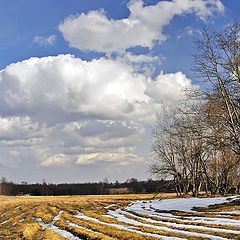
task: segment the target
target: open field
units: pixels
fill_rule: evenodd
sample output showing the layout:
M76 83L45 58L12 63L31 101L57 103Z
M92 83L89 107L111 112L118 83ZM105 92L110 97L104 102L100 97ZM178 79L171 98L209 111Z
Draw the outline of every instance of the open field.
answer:
M76 196L54 197L33 197L29 196L15 197L0 197L0 239L9 240L27 239L32 240L44 239L59 240L69 239L72 240L86 239L95 240L111 240L115 239L124 240L138 240L171 239L175 240L180 239L240 239L240 197L218 198L184 198L186 199L175 198L175 194L163 194L158 196L150 195L126 195L104 196Z

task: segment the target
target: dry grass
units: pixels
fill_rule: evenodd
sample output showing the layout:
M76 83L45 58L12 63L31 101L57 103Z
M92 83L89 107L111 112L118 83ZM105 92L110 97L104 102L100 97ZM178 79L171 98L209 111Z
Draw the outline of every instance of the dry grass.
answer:
M25 224L23 227L22 234L23 232L23 238L27 240L31 240L35 238L34 237L41 229L41 227L36 223L31 223L29 224Z
M108 196L110 195L102 196L74 196L40 197L24 196L10 197L0 196L0 239L8 240L29 239L47 239L62 240L64 238L48 229L43 229L36 223L35 219L41 218L45 224L50 223L60 210L62 210L69 214L74 215L79 211L85 212L92 216L96 217L97 215L101 216L101 214L96 214L96 212L102 213L106 212L105 206L116 203L123 207L136 200L151 199L155 196L151 194L137 195L132 194L130 195L120 195ZM92 233L89 231L78 230L74 229L84 235L88 236L92 235L87 239L103 239L109 240L112 238L100 238L98 233ZM165 197L171 197L172 195L165 194ZM103 219L107 221L107 218Z
M213 206L209 209L204 209L206 213L199 212L193 213L175 212L174 214L180 218L178 219L165 220L160 217L156 217L136 214L129 218L143 224L148 224L147 220L136 218L139 217L148 218L160 221L157 223L151 223L152 227L140 226L132 226L127 223L120 222L116 219L105 216L109 209L114 210L125 207L132 202L136 200L150 200L156 198L175 198L176 194L167 194L155 195L149 194L133 195L79 196L41 197L22 196L20 197L0 197L0 239L7 240L18 240L22 239L31 240L62 240L66 239L56 231L50 227L54 224L55 228L63 230L81 239L92 240L130 240L134 239L141 240L151 240L158 239L153 236L149 236L145 235L148 233L160 236L166 236L182 238L191 240L196 239L207 239L194 236L194 237L168 231L164 231L154 228L154 226L164 227L168 227L167 222L178 224L183 223L181 220L185 220L186 217L216 217L223 218L223 216L218 216L211 212L240 210L238 203L226 205ZM188 225L211 227L213 231L190 229L185 229L178 226L172 227L172 229L198 233L202 233L214 235L214 227L215 228L234 230L240 230L240 226L221 226L214 224L190 223L186 221L184 224ZM215 235L221 237L235 239L240 239L237 235L217 232ZM88 219L76 218L75 215L80 212L91 218ZM121 229L117 228L115 224L122 226L128 226L130 230ZM228 216L233 219L239 220L239 216ZM61 212L61 217L55 218ZM42 227L41 223L45 225L49 227ZM115 204L109 208L108 208L111 204Z

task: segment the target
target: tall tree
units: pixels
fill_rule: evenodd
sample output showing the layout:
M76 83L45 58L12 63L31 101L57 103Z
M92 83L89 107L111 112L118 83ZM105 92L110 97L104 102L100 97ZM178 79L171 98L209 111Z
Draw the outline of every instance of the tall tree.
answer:
M224 33L217 33L204 29L201 39L196 44L198 53L194 56L195 62L194 70L200 78L204 80L201 85L202 89L200 93L195 91L190 90L186 95L186 99L181 105L170 110L162 110L158 118L157 127L153 133L154 142L153 149L155 160L150 168L153 173L168 176L174 178L177 193L181 194L191 191L193 196L197 196L200 190L204 189L208 193L220 193L225 194L235 190L240 191L240 180L239 176L240 162L240 23L235 23L226 27Z
M194 56L195 62L194 70L200 78L205 80L204 89L207 86L211 88L204 92L212 101L215 99L224 111L220 111L221 117L224 123L227 133L224 138L224 142L230 147L239 155L240 153L240 34L240 23L237 22L226 27L224 33L217 33L204 29L202 36L202 39L196 42L197 51L198 53Z

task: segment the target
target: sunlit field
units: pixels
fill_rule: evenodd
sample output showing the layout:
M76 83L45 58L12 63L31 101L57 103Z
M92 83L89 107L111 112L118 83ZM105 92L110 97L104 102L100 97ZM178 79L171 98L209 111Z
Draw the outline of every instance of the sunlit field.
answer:
M175 194L167 194L153 195L143 194L141 195L76 196L54 197L33 197L29 196L13 197L0 197L0 239L11 239L15 240L20 239L44 239L61 240L65 239L76 240L80 239L101 240L111 240L116 239L127 240L138 239L136 240L151 239L240 239L240 197L203 198L199 199L195 198L176 198Z

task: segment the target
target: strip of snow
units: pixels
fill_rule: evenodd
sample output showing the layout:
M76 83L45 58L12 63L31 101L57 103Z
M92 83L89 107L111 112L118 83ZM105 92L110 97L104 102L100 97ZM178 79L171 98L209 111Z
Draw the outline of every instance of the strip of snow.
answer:
M119 214L125 215L126 217L128 216L133 217L140 220L146 221L150 223L157 223L164 224L170 227L180 228L191 229L195 229L209 231L222 233L226 233L240 235L240 231L234 230L225 229L215 228L200 226L191 225L185 224L181 224L169 222L159 221L161 220L155 220L150 218L140 217L125 211L121 210L119 210ZM109 214L111 214L111 213L109 210ZM113 215L109 215L111 216Z
M115 218L109 215L105 214L101 216L109 218Z
M120 213L121 210L111 211L110 209L109 213L110 215L115 217L118 221L122 222L136 226L141 226L155 229L157 230L171 232L177 234L188 236L199 237L211 239L216 240L225 240L228 238L226 238L215 236L208 234L198 233L185 231L183 230L172 229L172 228L162 226L158 226L150 224L142 223L132 219L130 219Z
M240 224L239 220L236 220L228 218L224 218L202 217L191 217L185 216L183 221L182 217L181 220L179 216L177 219L177 221L184 223L195 223L212 224L216 224L226 226L235 226L239 227L240 225ZM163 213L153 212L149 210L141 209L141 208L139 209L135 208L135 210L129 209L127 206L126 210L138 214L142 215L146 215L150 217L157 217L163 220L167 220L171 221L172 220L176 220L176 218L170 217L165 217L165 215Z
M66 223L70 226L81 229L86 230L90 232L95 233L95 232L88 228L80 226L76 224L69 221L66 221Z
M201 217L194 217L190 219L190 221L195 222L207 224L214 224L226 226L231 226L240 227L240 221L238 220L227 218L213 218L209 217L205 218ZM189 218L191 217L187 217L185 218Z
M63 230L54 225L52 221L50 224L45 224L42 220L41 218L37 218L36 220L40 226L44 229L49 229L53 231L63 237L69 240L81 240L80 238L75 236L71 233L65 230Z
M59 211L58 215L53 218L52 224L53 224L60 219L62 214L63 214L63 211Z
M165 240L183 240L184 238L171 237L165 236L160 235L152 233L143 232L136 230L133 229L133 227L125 225L121 225L112 223L108 223L101 221L100 220L95 218L89 217L81 213L79 213L74 217L81 219L82 219L99 223L103 225L114 227L121 230L125 230L136 233L147 236L158 238Z
M109 205L103 208L108 209L112 207L117 206L117 204L113 204Z
M139 209L135 208L134 210L131 208L128 207L124 209L126 209L126 210L131 212L135 212L136 214L147 215L154 217L160 217L162 219L167 220L180 219L180 217L176 216L172 215L174 214L168 213L160 213L149 210L144 209L140 208Z
M218 211L217 214L224 215L238 215L236 216L240 215L240 210L234 210L236 211L233 211L219 212ZM212 212L215 213L216 213L216 212Z

